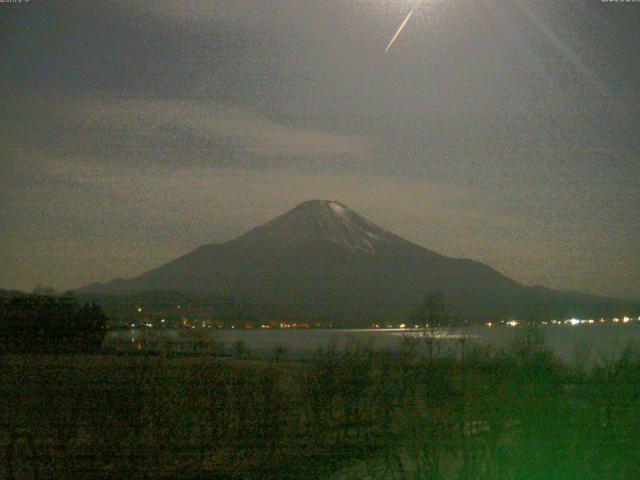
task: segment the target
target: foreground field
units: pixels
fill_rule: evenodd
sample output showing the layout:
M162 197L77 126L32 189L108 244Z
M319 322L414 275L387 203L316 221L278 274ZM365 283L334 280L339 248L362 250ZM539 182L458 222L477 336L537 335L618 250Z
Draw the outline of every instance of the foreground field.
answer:
M0 478L202 478L221 479L282 478L479 479L632 479L640 468L640 358L631 348L592 370L559 365L534 332L528 332L505 352L493 352L466 347L455 356L435 359L431 339L408 339L397 352L377 351L357 344L341 350L327 348L307 363L272 362L217 358L209 355L7 355L0 357L0 446L3 464Z

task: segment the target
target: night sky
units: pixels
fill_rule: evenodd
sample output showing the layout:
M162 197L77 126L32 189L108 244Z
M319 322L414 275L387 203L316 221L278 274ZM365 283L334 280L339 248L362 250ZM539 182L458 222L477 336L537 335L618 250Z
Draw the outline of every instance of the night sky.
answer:
M640 299L640 3L603 3L599 0L424 0L387 55L384 48L416 1L404 0L259 0L33 1L0 5L0 287L31 290L37 283L63 289L139 274L203 244L227 240L309 198L337 199L382 226L441 254L480 260L523 283Z

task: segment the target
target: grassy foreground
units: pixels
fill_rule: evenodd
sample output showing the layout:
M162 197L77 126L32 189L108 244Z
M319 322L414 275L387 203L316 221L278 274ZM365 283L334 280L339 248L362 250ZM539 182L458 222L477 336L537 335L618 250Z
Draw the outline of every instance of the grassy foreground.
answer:
M538 333L525 331L508 352L496 352L465 347L447 356L433 355L433 338L408 338L397 352L378 351L358 344L341 351L331 347L319 353L313 361L302 363L221 359L206 355L180 356L154 355L11 355L0 356L0 478L202 478L219 479L286 478L459 479L633 479L640 470L640 355L631 348L591 369L560 365L545 347Z

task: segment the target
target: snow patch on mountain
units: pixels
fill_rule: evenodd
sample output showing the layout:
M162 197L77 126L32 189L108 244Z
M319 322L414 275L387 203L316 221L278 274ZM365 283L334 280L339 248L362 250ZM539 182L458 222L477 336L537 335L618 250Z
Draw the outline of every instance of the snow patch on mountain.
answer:
M312 200L303 203L288 212L234 240L233 242L250 245L257 245L267 248L289 248L307 245L315 241L329 241L346 250L374 254L382 248L412 245L407 241L367 220L340 202L325 200Z
M346 208L338 203L336 202L329 202L329 207L338 215L344 217L346 216Z

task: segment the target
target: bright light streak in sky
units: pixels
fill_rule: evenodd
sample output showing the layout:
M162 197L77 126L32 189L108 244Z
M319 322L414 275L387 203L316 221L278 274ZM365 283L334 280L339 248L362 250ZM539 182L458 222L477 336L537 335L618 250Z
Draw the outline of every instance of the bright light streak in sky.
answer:
M392 46L393 45L400 34L404 29L406 25L410 19L413 15L415 10L415 6L404 19L404 20L390 41L387 46L385 50L386 54Z
M384 52L387 53L393 45L399 36L405 28L407 24L415 12L422 2L418 1L405 18L388 44Z

